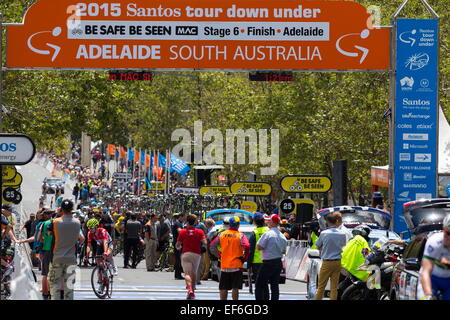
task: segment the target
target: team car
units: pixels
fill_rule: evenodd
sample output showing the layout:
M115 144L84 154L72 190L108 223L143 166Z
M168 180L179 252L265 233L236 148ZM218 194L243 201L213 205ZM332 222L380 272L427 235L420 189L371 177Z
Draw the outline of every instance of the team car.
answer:
M42 184L43 195L44 194L53 194L57 192L58 191L62 194L64 194L64 184L65 184L63 180L59 178L45 178Z

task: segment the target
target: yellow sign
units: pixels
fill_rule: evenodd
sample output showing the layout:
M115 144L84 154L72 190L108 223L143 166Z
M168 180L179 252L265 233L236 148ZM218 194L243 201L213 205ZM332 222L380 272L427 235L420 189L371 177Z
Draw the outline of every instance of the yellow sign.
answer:
M285 192L300 193L321 193L329 191L331 189L332 185L331 179L329 177L322 175L294 175L290 176L286 176L282 178L280 183L281 187Z
M227 186L201 186L199 190L199 194L201 195L220 196L230 196L231 194L230 188Z
M16 174L12 180L4 181L3 181L2 185L5 186L20 186L22 182L23 181L22 176L20 173L16 173Z
M2 180L5 181L11 180L16 176L17 172L15 167L13 166L4 165L2 169Z
M270 184L265 182L237 182L232 184L230 188L232 193L235 194L249 196L266 196L271 194L272 189Z
M152 187L147 190L149 191L164 191L165 189L165 183L152 183L151 186Z
M241 202L240 203L240 209L243 210L245 210L254 213L257 211L257 203L253 201L243 201Z

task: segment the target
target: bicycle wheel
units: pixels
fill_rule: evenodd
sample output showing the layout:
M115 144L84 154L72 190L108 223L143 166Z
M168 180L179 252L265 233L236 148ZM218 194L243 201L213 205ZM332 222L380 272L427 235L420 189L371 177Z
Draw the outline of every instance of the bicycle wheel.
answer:
M103 268L99 266L97 266L92 270L91 277L91 282L92 288L96 296L101 299L105 299L109 295L110 279L107 271Z

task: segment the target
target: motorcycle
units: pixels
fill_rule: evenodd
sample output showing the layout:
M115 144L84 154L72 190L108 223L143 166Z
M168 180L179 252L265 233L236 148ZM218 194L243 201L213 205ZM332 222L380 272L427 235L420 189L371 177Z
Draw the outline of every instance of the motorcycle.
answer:
M377 242L373 247L371 253L365 254L365 262L357 269L360 270L371 271L371 273L365 282L354 277L349 277L352 283L352 284L343 291L341 299L344 300L384 300L388 298L393 270L395 265L400 259L404 249L403 245L394 244L384 241L384 243Z

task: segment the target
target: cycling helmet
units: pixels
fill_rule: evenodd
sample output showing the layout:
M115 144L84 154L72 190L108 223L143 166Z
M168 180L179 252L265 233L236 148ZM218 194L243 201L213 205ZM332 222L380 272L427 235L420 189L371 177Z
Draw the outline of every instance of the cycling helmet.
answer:
M368 226L363 224L355 227L352 231L353 236L359 235L366 239L367 240L369 239L369 235L371 231L371 228Z
M223 224L226 225L230 225L230 217L225 217L223 221Z
M97 219L93 218L93 219L88 220L86 224L87 227L89 228L94 227L99 225L99 223Z

